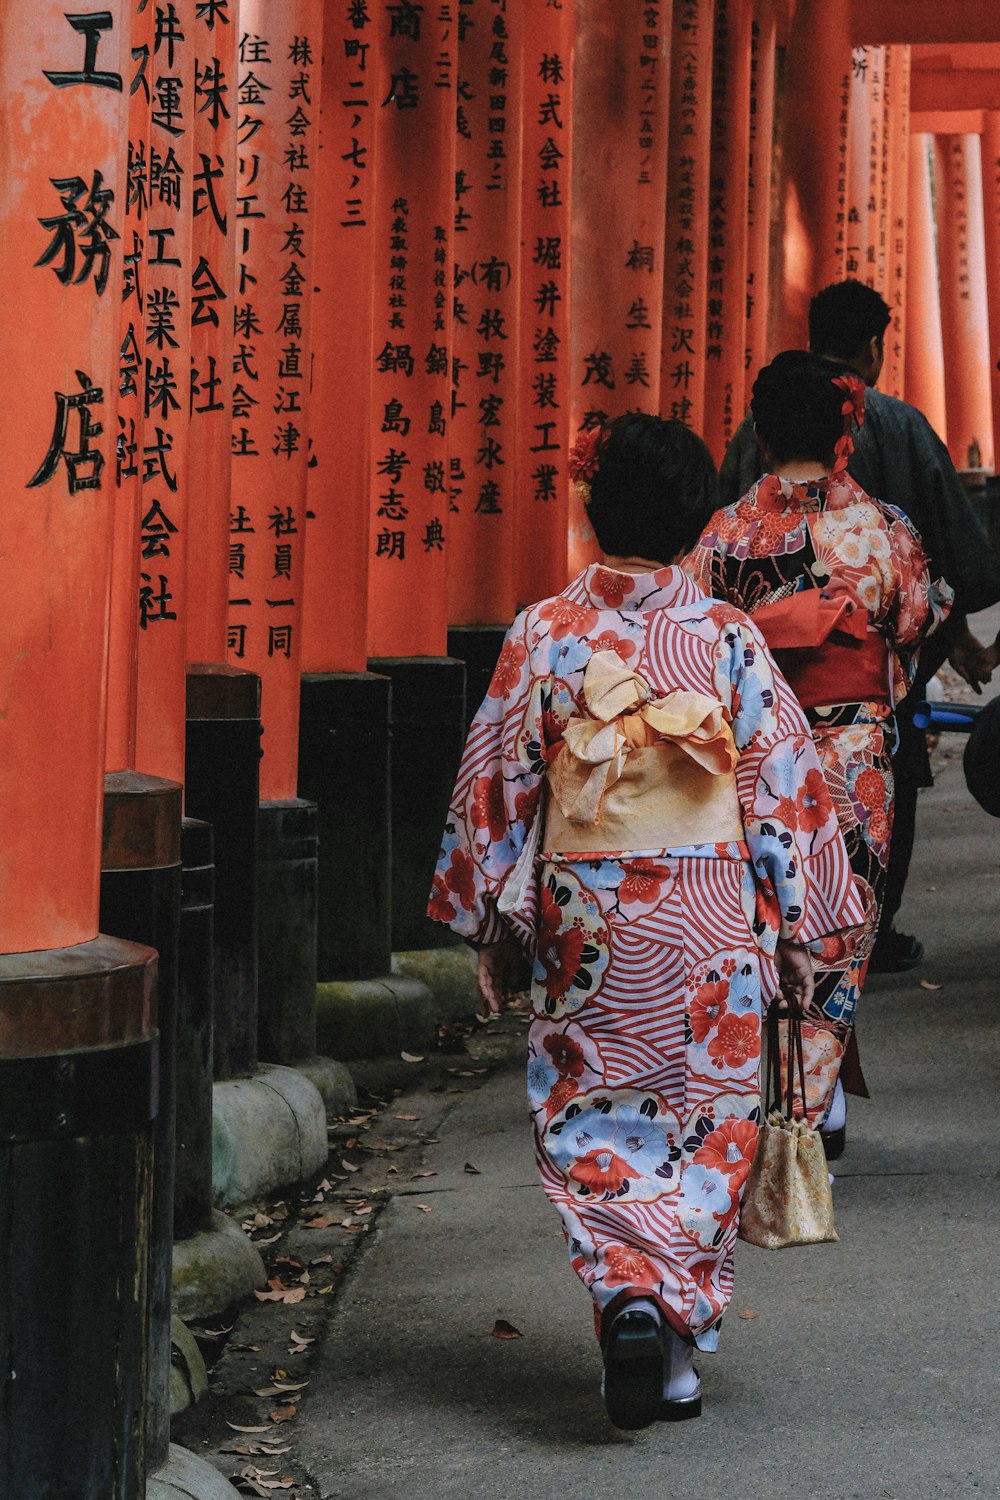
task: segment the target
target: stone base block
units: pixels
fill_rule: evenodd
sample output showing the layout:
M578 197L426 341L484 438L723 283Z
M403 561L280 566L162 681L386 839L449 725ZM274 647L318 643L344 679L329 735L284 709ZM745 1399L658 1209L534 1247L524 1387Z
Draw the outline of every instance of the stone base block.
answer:
M437 1022L437 1010L431 991L419 980L390 975L379 979L325 982L317 986L317 1033L319 1046L347 1062L379 1056L397 1056L402 1051L420 1053L432 1040Z
M197 1402L207 1392L208 1384L207 1371L201 1352L193 1335L179 1317L175 1315L171 1320L170 1411L171 1418Z
M173 1247L173 1289L175 1305L180 1318L189 1322L202 1320L221 1313L266 1283L266 1273L260 1255L238 1224L225 1214L214 1212L208 1228L175 1243Z
M307 1078L292 1068L262 1064L252 1078L218 1081L213 1089L213 1199L218 1208L230 1209L249 1204L310 1177L324 1165L328 1156L326 1111L319 1091Z
M320 1093L328 1116L342 1116L350 1114L357 1107L357 1090L350 1072L342 1062L326 1056L315 1056L296 1061L295 1069L308 1079Z
M430 992L436 1009L438 1022L469 1019L481 1005L476 980L476 952L463 944L455 948L411 950L392 954L392 975L421 982Z
M146 1500L235 1500L239 1493L220 1472L205 1461L179 1446L171 1444L166 1463L147 1479L145 1494Z

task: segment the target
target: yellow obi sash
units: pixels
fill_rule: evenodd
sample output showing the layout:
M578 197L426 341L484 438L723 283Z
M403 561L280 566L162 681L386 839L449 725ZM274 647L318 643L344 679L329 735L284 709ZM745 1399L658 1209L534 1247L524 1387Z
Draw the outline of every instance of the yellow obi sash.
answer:
M572 717L564 728L564 743L548 770L549 795L543 844L550 853L613 852L731 841L745 837L734 772L738 756L725 706L702 693L677 690L657 699L644 677L627 669L615 651L598 651L589 659L582 691L592 718Z

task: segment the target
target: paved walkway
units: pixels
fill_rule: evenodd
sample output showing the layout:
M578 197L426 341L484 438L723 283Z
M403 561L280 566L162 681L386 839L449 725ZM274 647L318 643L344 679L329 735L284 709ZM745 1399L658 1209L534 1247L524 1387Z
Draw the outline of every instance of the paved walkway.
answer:
M859 1030L873 1100L851 1104L848 1153L839 1165L835 1192L840 1244L772 1253L740 1246L735 1299L718 1356L701 1358L706 1412L700 1421L625 1435L609 1426L598 1393L599 1363L588 1300L569 1270L557 1221L535 1180L519 1066L508 1068L459 1102L427 1151L427 1167L438 1174L395 1196L340 1294L302 1412L296 1450L322 1500L562 1500L573 1495L768 1500L955 1500L999 1495L1000 1307L1000 1126L997 1019L1000 1014L1000 825L980 811L965 789L956 737L933 790L922 795L916 856L901 924L924 939L928 959L910 975L874 978L862 1001ZM524 1336L504 1342L489 1336L496 1318L508 1319Z

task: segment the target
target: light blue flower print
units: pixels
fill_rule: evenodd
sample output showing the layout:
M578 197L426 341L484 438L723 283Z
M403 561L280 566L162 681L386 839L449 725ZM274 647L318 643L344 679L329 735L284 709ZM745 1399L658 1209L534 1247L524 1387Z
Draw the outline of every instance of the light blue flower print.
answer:
M541 1057L535 1057L529 1061L527 1069L527 1084L529 1099L533 1106L537 1107L545 1102L552 1088L559 1079L558 1071Z
M682 1173L679 1206L681 1210L686 1207L696 1211L721 1216L728 1212L731 1205L731 1194L727 1177L720 1169L691 1162Z
M454 849L459 847L462 841L453 825L446 829L441 838L440 845L442 855L449 855Z
M581 879L587 888L595 891L616 889L624 878L624 869L620 862L613 860L591 861L578 867Z
M580 1109L577 1101L567 1108L573 1112L568 1119L562 1112L548 1123L544 1148L552 1160L567 1176L580 1158L603 1148L612 1152L628 1169L627 1187L615 1196L621 1199L648 1202L677 1189L677 1170L674 1162L680 1155L679 1149L670 1145L665 1131L633 1105L623 1104L608 1110L611 1095L604 1093L598 1102Z
M756 675L745 675L738 684L739 695L737 708L733 716L732 729L737 747L742 750L747 746L763 724L767 707L762 686Z
M573 637L568 637L560 641L552 641L549 663L549 670L558 677L565 678L568 673L584 669L589 661L593 651L587 642Z
M744 1014L759 1007L760 993L758 979L749 963L744 963L730 979L728 1002L732 1009Z

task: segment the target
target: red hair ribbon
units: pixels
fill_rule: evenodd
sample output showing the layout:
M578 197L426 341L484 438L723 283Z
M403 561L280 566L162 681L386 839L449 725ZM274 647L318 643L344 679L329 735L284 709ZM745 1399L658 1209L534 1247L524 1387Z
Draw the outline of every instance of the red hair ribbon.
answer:
M834 473L846 470L848 461L854 450L854 443L851 433L854 423L860 428L864 424L865 410L865 385L856 375L842 374L834 378L832 383L846 393L841 409L843 420L843 432L835 446L835 461L833 469Z

